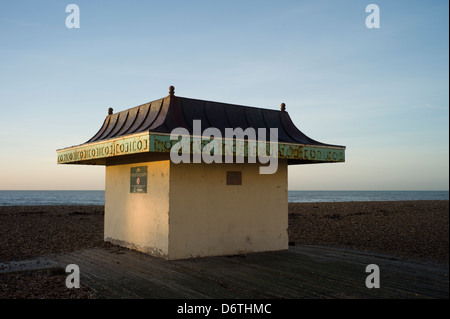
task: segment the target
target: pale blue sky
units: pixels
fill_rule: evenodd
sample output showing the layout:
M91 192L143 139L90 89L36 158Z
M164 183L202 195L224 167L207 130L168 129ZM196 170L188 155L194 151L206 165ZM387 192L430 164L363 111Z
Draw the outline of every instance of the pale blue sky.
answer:
M289 190L449 190L449 83L448 0L420 1L335 0L281 1L16 1L0 1L0 189L104 189L104 166L56 165L56 149L83 143L98 131L110 107L118 111L166 96L170 85L176 86L176 95L188 97L276 109L284 102L295 124L307 135L322 142L347 146L346 163L290 166L289 171ZM376 3L381 11L381 28L366 29L366 5ZM67 29L65 6L72 2L80 7L80 29Z

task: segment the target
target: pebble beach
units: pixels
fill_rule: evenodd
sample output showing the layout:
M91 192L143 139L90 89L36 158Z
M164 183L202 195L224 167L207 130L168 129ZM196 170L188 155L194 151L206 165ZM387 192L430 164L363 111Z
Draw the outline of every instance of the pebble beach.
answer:
M448 266L449 256L449 200L435 201L355 202L317 203L289 203L289 225L288 230L290 245L316 245L356 249L389 255L399 259L420 263ZM103 241L104 206L0 206L0 263L32 259L42 256L79 250L84 248L105 247L112 245ZM0 299L25 298L49 298L53 299L66 298L100 298L95 292L84 286L79 289L67 289L64 284L65 276L52 275L44 270L12 273L0 273Z

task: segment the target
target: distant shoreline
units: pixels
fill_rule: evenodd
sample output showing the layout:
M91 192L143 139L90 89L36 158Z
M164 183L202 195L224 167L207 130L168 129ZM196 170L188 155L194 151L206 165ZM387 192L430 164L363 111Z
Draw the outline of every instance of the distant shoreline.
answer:
M326 202L288 202L288 204L330 204L341 203L345 204L362 203L386 203L407 202L428 202L432 201L439 202L444 202L449 200L414 200L392 201L383 201L379 200L381 201L360 201ZM6 207L4 208L11 207L15 208L24 207L72 207L76 206L85 207L104 207L105 205L80 204L70 204L52 205L48 205L42 204L44 205L0 205L0 207Z
M399 201L432 200L449 200L449 191L288 191L286 198L289 203L336 202L342 202ZM75 205L105 205L105 191L0 191L0 206L20 206Z
M333 201L325 202L321 201L313 202L294 202L288 201L288 204L331 204L340 203L344 204L363 203L385 203L408 202L448 202L448 199L437 200L417 199L412 200L381 200L359 201ZM93 206L94 207L104 207L104 204L73 204L70 203L66 204L61 204L53 205L45 204L39 205L35 204L31 205L0 205L0 207L16 207L14 208L23 207L72 207L76 206L87 207Z

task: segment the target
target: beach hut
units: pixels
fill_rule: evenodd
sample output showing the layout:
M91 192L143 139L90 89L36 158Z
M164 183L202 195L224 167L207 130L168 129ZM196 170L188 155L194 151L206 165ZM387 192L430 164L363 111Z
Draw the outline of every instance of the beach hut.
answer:
M229 104L176 96L172 85L166 97L115 113L111 107L99 131L87 143L57 150L57 164L102 165L106 166L104 240L116 244L170 260L209 256L241 254L288 249L288 234L287 165L345 162L345 147L320 143L303 134L293 123L284 104L277 110Z

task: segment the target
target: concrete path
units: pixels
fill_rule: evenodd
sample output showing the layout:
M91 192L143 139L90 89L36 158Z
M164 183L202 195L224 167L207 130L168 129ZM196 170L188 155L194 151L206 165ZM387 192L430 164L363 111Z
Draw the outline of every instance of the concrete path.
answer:
M2 263L0 263L0 274L7 273L12 273L25 271L45 269L53 268L59 266L57 262L46 257L40 257L35 259L29 260L17 261L13 261Z
M175 261L167 261L134 251L118 247L103 249L89 249L50 257L64 268L69 264L77 264L80 268L81 282L92 288L107 298L181 298L185 299L222 298L230 299L239 298L287 298L291 299L308 298L396 298L449 298L448 267L440 267L404 262L391 257L352 250L315 246L292 246L288 251L250 254L245 256L212 257ZM380 288L367 289L366 278L371 274L365 272L368 264L377 264L380 270Z

